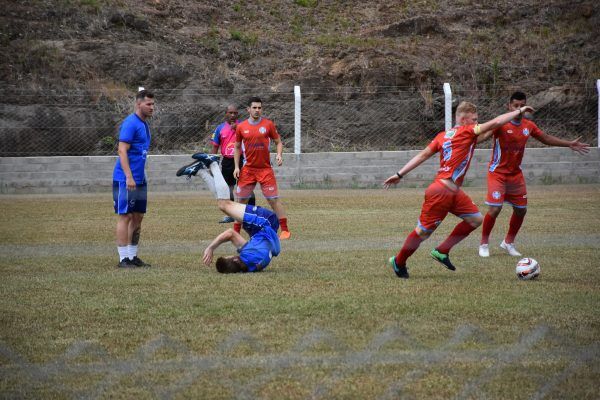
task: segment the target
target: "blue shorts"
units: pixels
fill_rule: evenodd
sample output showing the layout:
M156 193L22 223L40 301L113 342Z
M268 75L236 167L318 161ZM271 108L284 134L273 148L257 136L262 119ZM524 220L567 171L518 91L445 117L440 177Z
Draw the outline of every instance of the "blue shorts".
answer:
M248 232L249 236L253 236L265 226L270 226L276 233L279 228L279 222L275 213L259 206L247 205L245 210L242 228L247 232Z
M115 213L121 215L135 212L138 213L146 213L147 201L147 183L137 184L136 189L131 191L127 190L126 183L127 182L113 181L113 202Z

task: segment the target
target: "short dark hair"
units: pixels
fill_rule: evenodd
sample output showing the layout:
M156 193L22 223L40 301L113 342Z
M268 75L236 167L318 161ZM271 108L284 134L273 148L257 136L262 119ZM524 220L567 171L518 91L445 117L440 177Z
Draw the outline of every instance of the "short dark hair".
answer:
M510 96L509 103L513 101L513 100L517 100L521 101L522 100L526 100L526 95L525 93L520 91L516 91Z
M262 101L259 97L255 96L253 97L251 97L248 102L248 106L250 107L252 103L261 103L262 105Z
M216 262L216 268L219 273L230 273L247 272L248 270L245 264L244 264L238 259L231 258L219 257Z
M136 95L136 100L143 100L146 98L154 99L154 94L149 91L145 90L140 90Z

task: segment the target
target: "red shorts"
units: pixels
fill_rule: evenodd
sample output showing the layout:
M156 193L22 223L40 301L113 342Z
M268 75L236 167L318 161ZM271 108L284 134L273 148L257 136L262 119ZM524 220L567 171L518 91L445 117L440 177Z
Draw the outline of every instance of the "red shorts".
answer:
M246 199L251 197L257 182L260 183L263 196L267 199L271 199L279 197L276 179L272 168L253 168L245 166L240 170L240 176L238 180L236 193L238 198Z
M428 232L434 231L447 215L451 213L461 218L470 216L481 215L477 207L466 193L460 188L456 191L449 188L438 180L436 180L425 190L425 197L418 223L418 227Z
M492 206L502 206L504 202L508 203L517 208L523 208L527 207L527 194L525 181L522 172L515 174L508 175L506 174L492 172L487 174L487 184L488 190L485 204Z

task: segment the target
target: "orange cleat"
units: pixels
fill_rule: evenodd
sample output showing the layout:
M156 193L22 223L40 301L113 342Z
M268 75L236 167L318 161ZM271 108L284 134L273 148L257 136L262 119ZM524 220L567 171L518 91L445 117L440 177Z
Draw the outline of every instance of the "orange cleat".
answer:
M292 234L288 231L281 231L280 236L279 234L279 239L281 240L285 240L290 239L291 235Z

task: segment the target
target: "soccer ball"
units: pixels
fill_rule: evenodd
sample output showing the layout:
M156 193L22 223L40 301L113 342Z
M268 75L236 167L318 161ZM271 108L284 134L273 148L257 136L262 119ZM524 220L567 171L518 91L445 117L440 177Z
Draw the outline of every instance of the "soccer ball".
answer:
M540 266L537 261L531 258L523 258L519 260L516 266L516 271L517 277L521 280L529 280L537 278L539 275L541 270Z

